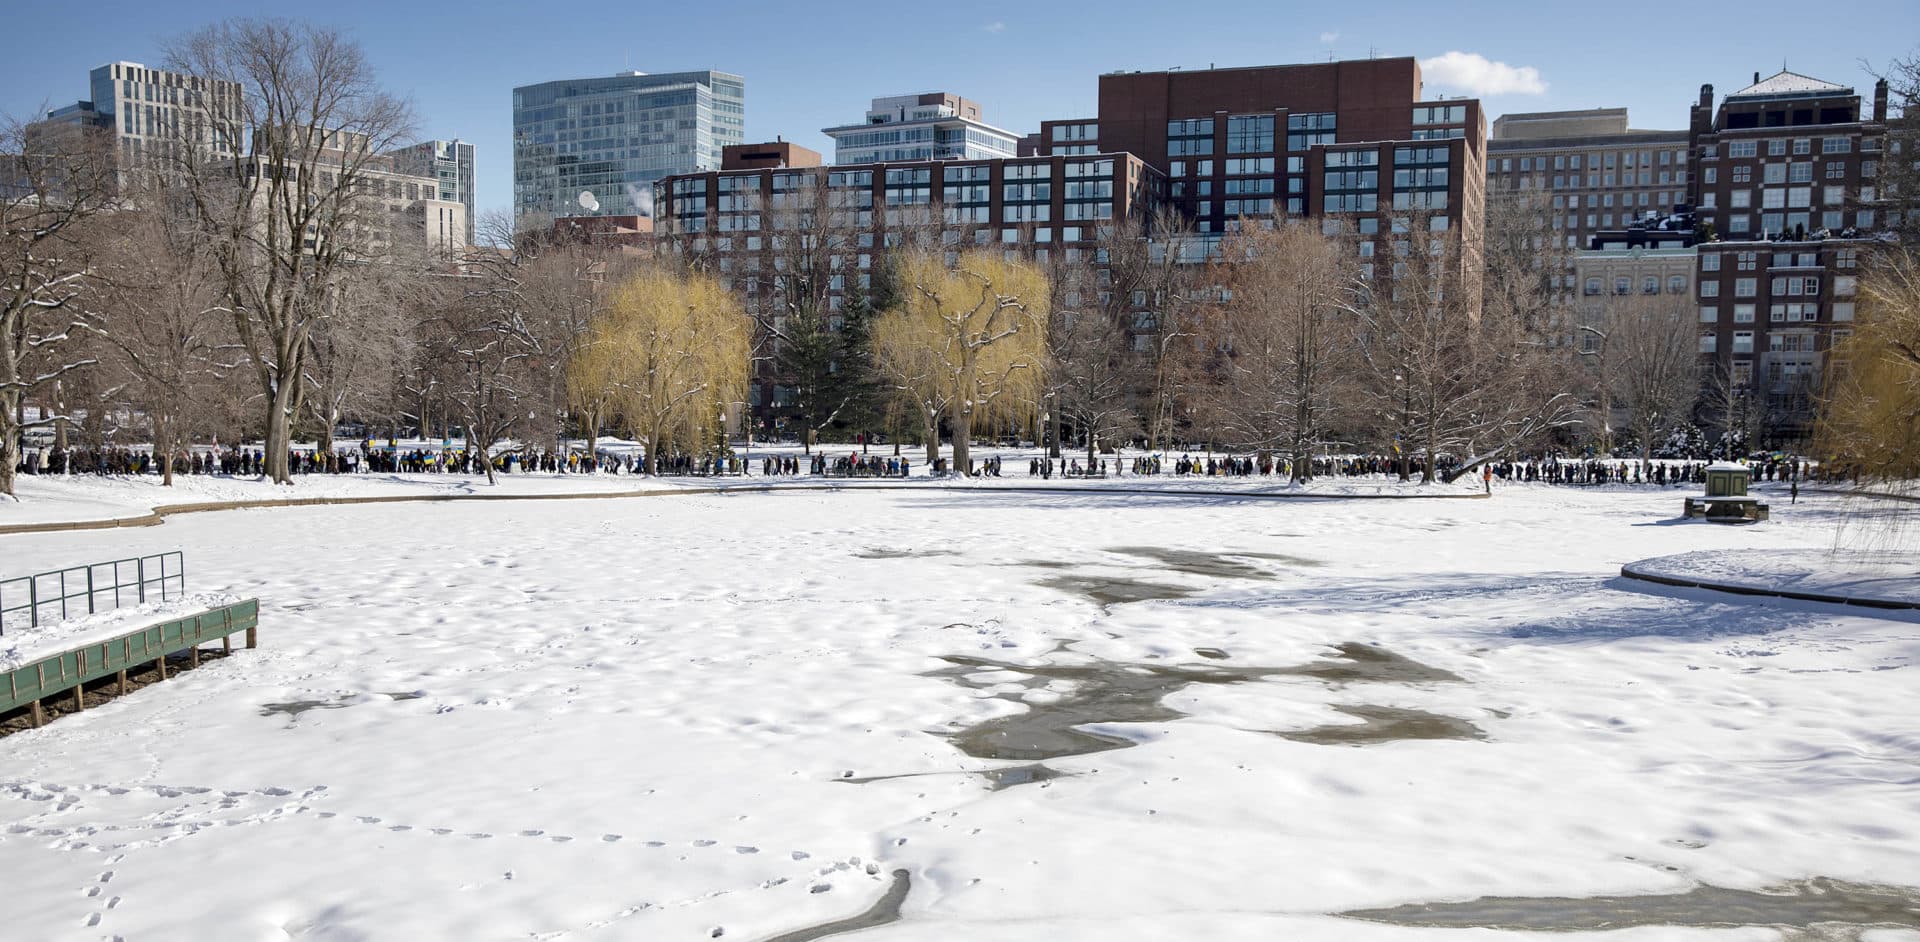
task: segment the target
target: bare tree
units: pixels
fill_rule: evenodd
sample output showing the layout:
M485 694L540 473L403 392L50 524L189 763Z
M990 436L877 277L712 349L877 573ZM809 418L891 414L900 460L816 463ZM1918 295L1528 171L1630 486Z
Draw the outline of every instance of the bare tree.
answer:
M1390 231L1376 241L1362 239L1376 248L1360 267L1352 295L1359 399L1370 415L1374 441L1398 455L1400 479L1409 479L1414 454L1419 456L1422 483L1435 480L1439 456L1465 446L1482 389L1472 370L1470 344L1476 312L1460 290L1461 246L1457 228L1434 232L1425 213L1393 218Z
M1470 320L1468 372L1479 391L1467 416L1464 453L1447 480L1530 445L1539 443L1580 421L1585 404L1579 388L1570 327L1574 255L1542 213L1543 199L1493 201L1485 218L1485 240L1478 253L1466 253L1464 261L1478 315Z
M1639 295L1599 306L1597 321L1582 323L1577 330L1586 340L1579 354L1588 362L1598 398L1596 421L1606 430L1601 439L1603 454L1611 450L1613 413L1618 409L1626 412L1626 426L1640 441L1643 465L1650 460L1654 436L1675 422L1689 421L1700 394L1696 315L1690 302L1683 298Z
M231 319L225 308L217 263L187 216L156 175L136 170L127 174L129 199L136 208L116 214L107 245L103 276L97 280L102 315L94 329L102 354L103 379L117 384L118 396L148 420L155 457L160 461L164 485L172 485L176 457L186 454L196 434L214 431L228 392L225 380L240 353L231 337Z
M1882 149L1886 158L1879 161L1876 179L1881 208L1880 226L1898 232L1903 240L1920 239L1920 158L1920 107L1920 49L1889 60L1885 67L1874 70L1887 85L1891 104L1887 124L1887 138Z
M227 102L213 85L212 101L183 127L178 145L167 150L169 172L182 187L220 267L238 338L247 352L267 405L264 419L266 474L276 482L290 483L288 459L292 420L300 413L315 326L336 312L343 279L378 252L380 206L373 174L384 165L381 154L403 140L410 127L408 105L380 88L360 47L334 30L281 20L233 19L191 34L169 45L169 67L211 81L236 83L239 97Z
M92 357L68 358L91 318L83 299L85 283L95 264L88 223L111 204L114 185L112 154L104 139L70 128L41 126L31 129L10 121L0 126L0 222L0 494L12 496L21 440L25 399L92 364Z
M1349 373L1352 336L1343 323L1349 279L1342 245L1302 222L1281 222L1276 227L1246 226L1223 243L1218 276L1231 290L1204 330L1217 354L1210 394L1201 400L1206 426L1230 445L1288 455L1294 482L1310 479L1312 455L1325 437L1330 420L1347 396L1342 388Z
M1132 295L1113 290L1112 275L1105 276L1108 285L1100 285L1102 269L1092 257L1066 261L1063 254L1048 266L1052 295L1043 396L1050 423L1050 454L1059 457L1062 437L1061 418L1070 418L1084 441L1089 466L1103 441L1111 444L1137 431L1139 424L1134 399L1143 359L1130 349L1136 318L1129 302ZM1133 251L1133 245L1116 245L1112 253ZM1134 234L1144 248L1145 234L1136 230ZM1117 236L1104 241L1121 242Z

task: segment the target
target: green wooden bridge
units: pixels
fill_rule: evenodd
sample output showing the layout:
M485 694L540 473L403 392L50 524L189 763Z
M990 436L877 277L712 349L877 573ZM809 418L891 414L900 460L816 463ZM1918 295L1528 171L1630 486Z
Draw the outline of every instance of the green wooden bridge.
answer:
M201 647L219 642L226 653L233 649L233 635L243 634L247 648L257 647L258 599L249 599L226 606L168 620L104 639L95 639L33 661L0 674L0 715L27 706L35 727L45 724L43 701L69 695L76 709L84 709L86 702L85 684L111 676L116 678L115 694L127 692L127 671L153 663L161 680L167 678L167 657L185 651L192 666L198 666Z

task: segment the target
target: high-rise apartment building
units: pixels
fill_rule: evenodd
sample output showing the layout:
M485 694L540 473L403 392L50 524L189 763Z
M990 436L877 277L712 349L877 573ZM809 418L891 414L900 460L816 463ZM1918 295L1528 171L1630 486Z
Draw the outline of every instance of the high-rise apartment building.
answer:
M834 294L864 284L876 251L929 233L950 252L968 245L990 245L1039 260L1099 259L1099 240L1123 221L1147 221L1164 205L1188 217L1198 235L1175 248L1182 261L1205 261L1225 234L1247 220L1271 225L1276 217L1317 218L1324 228L1354 233L1362 254L1385 253L1417 215L1428 231L1458 232L1462 275L1480 250L1486 122L1476 100L1424 100L1416 60L1406 58L1189 72L1119 73L1100 76L1098 117L1043 122L1039 136L1005 138L1007 156L845 163L846 158L907 143L852 136L876 129L913 126L915 108L936 107L965 116L965 99L935 95L876 100L871 124L827 129L840 140L842 162L830 168L736 171L676 175L659 181L659 232L676 251L700 252L754 304L776 281L779 246L795 244L794 227L818 222L821 206L851 234L849 247L832 253ZM1150 353L1161 300L1140 292L1130 302L1137 350ZM763 419L777 414L785 393L769 368L756 377L755 408Z
M1433 230L1456 230L1471 249L1481 239L1486 123L1478 101L1469 99L1425 100L1418 63L1412 57L1292 65L1183 71L1110 73L1099 77L1098 118L1043 122L1037 147L1044 153L1117 152L1132 153L1167 176L1170 205L1189 218L1203 238L1216 238L1246 218L1322 218L1325 226L1368 234L1388 232L1414 212L1424 213Z
M431 140L418 143L395 152L396 163L402 168L421 176L431 177L437 181L437 200L457 202L463 205L465 222L464 243L474 245L475 205L475 145L457 140Z
M1571 111L1509 114L1494 120L1486 164L1489 200L1509 199L1519 202L1527 212L1545 215L1567 249L1589 249L1600 232L1622 228L1649 215L1666 216L1687 202L1688 130L1632 130L1624 107Z
M89 72L90 99L48 112L47 121L59 124L70 124L112 133L123 161L161 155L175 143L188 139L210 148L215 156L231 156L234 148L249 144L219 139L211 132L214 123L206 119L209 114L222 115L221 124L234 125L243 103L240 84L146 67L136 62L120 61L97 67Z
M628 71L607 77L561 80L520 87L513 90L514 206L516 217L651 214L652 182L667 175L719 169L723 147L744 142L744 80L738 76L711 70L651 75Z
M47 124L75 126L114 137L116 155L123 169L143 162L164 167L160 162L175 148L186 144L203 149L214 160L234 159L236 148L251 156L263 140L243 140L249 129L242 86L122 61L97 67L89 72L91 98L48 113ZM362 166L368 194L381 202L394 226L374 239L375 245L409 245L437 253L455 253L472 244L473 146L458 142L427 142L405 150L375 155ZM322 150L363 153L372 147L364 134L336 131L323 135ZM450 167L445 171L423 160L423 155L443 153Z
M1691 111L1692 198L1703 240L1698 247L1699 352L1733 395L1729 408L1743 410L1747 427L1759 429L1768 444L1802 437L1810 431L1823 360L1833 343L1850 332L1855 313L1858 273L1883 223L1878 180L1886 133L1887 86L1877 84L1870 114L1862 114L1860 98L1852 88L1782 70L1724 97L1716 111L1712 86L1704 85Z
M1102 232L1121 221L1147 218L1164 188L1161 176L1131 154L905 161L814 167L746 168L673 176L657 182L658 232L676 252L696 253L711 260L713 270L765 317L779 318L781 282L799 273L816 274L826 282L828 310L839 311L849 297L870 288L875 266L884 264L886 250L904 245L944 247L949 253L984 245L1043 262L1055 258L1067 264L1093 258ZM770 359L758 360L750 391L755 419L777 429L793 396ZM738 149L741 157L776 147L770 143Z
M985 123L978 103L946 92L874 98L864 123L826 128L822 131L835 141L835 165L939 159L986 159L1017 156L1019 136Z

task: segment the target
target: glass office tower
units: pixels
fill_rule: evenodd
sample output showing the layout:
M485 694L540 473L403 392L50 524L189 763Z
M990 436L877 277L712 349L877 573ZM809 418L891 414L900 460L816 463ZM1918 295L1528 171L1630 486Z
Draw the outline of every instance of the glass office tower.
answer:
M713 71L650 74L628 71L608 77L553 81L513 89L515 217L602 215L651 215L651 182L665 175L719 169L723 146L744 143L744 83L742 77Z

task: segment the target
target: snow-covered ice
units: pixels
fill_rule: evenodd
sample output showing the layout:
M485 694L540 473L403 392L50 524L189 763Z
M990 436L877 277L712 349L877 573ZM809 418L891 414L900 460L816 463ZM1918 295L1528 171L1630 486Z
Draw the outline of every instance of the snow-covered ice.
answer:
M1920 554L1869 551L1811 552L1804 550L1746 550L1731 552L1697 551L1636 562L1635 570L1657 576L1740 587L1854 599L1876 600L1920 605Z
M300 507L174 517L156 528L0 536L4 568L40 569L182 548L197 590L261 598L261 646L0 742L0 869L10 938L764 940L899 904L899 919L857 935L861 940L1524 938L1522 933L1393 925L1335 914L1483 897L1579 897L1774 887L1809 878L1920 887L1920 722L1913 711L1920 619L1621 580L1623 562L1695 550L1822 548L1845 511L1839 498L1806 497L1750 528L1678 524L1675 492L1511 486L1488 501L1262 501L1195 490L1177 497L971 488L703 493L671 499ZM1079 726L1101 749L1036 759L975 757L1037 710L1095 710L1105 697L1116 720ZM1768 939L1775 929L1651 927L1608 938ZM1333 726L1405 722L1408 737L1325 735Z

